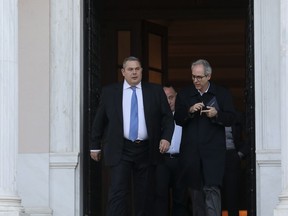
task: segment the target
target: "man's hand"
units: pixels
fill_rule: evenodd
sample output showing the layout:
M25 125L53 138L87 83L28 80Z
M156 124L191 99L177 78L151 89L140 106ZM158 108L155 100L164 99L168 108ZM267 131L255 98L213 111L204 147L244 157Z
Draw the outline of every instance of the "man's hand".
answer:
M201 110L200 114L205 113L206 113L206 116L210 118L217 116L217 112L218 113L216 109L214 108L216 107L207 106L207 109L203 110Z
M198 103L197 103L192 106L189 108L189 112L192 113L199 111L201 111L204 106L204 103L202 102Z
M161 154L162 152L162 154L167 152L169 150L170 146L170 142L166 141L168 140L163 139L160 141L159 148Z
M100 161L101 157L101 151L98 151L94 152L90 152L90 155L92 159L96 161Z

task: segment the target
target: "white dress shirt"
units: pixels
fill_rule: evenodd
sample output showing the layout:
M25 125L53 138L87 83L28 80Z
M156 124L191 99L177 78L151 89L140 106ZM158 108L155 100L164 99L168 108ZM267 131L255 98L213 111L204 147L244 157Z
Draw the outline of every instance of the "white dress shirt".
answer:
M129 139L130 118L131 101L132 93L133 92L130 85L125 81L124 80L123 91L123 97L122 101L123 111L123 120L124 138ZM144 113L144 109L142 91L142 87L140 82L136 87L136 92L138 104L138 117L139 121L138 130L138 135L137 139L142 140L147 140L148 136L146 124Z

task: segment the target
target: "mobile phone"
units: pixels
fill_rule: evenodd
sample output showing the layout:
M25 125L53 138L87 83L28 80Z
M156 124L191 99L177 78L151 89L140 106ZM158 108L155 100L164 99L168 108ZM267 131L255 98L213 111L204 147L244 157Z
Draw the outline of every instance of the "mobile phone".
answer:
M204 110L209 110L209 109L205 104L202 108L202 112Z

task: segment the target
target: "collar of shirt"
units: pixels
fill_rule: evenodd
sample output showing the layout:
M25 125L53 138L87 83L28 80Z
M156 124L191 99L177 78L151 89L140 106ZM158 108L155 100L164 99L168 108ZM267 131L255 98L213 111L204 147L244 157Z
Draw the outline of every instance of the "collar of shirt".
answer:
M201 96L205 93L207 93L210 87L210 81L207 89L206 89L204 93L202 93L199 89L198 91Z
M125 80L124 79L123 90L129 89L131 86L132 85L128 84L129 83ZM136 87L137 88L141 89L141 82L137 84Z

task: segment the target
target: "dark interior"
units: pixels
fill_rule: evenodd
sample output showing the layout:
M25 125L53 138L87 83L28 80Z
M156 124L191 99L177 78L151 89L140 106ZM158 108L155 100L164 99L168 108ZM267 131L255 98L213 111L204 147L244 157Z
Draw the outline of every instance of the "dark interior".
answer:
M132 22L146 20L165 26L168 30L168 48L167 53L168 57L167 80L178 88L191 84L191 76L190 65L192 61L201 58L207 59L211 64L213 71L212 80L221 85L224 85L231 90L234 97L235 106L243 112L245 109L244 100L245 78L246 61L245 57L246 53L246 34L248 14L248 0L185 0L173 1L159 0L153 1L149 0L136 2L129 0L119 1L107 0L104 4L103 17L102 15L103 22Z
M162 47L162 69L153 68L154 71L161 73L161 83L168 82L175 86L177 90L187 85L192 84L190 66L192 61L203 58L209 61L213 69L212 81L229 89L233 95L235 107L246 115L246 135L251 144L251 152L254 152L254 121L253 112L254 108L253 61L253 46L252 42L253 34L252 12L253 0L180 0L176 1L164 0L150 0L140 1L124 0L120 1L110 0L100 1L86 0L84 10L84 98L84 145L82 150L85 156L83 161L84 169L82 182L83 186L82 196L84 201L82 204L84 215L105 215L108 176L102 164L93 162L89 158L89 134L102 86L120 80L119 71L123 53L127 52L144 60L144 70L149 68L149 63L145 59L149 53L143 31L143 21L154 24L165 32L163 39L164 47ZM240 207L250 215L255 215L255 174L253 165L254 153L243 163L243 181ZM119 42L119 32L129 33L129 50L125 51L127 45ZM149 80L148 76L143 78Z

